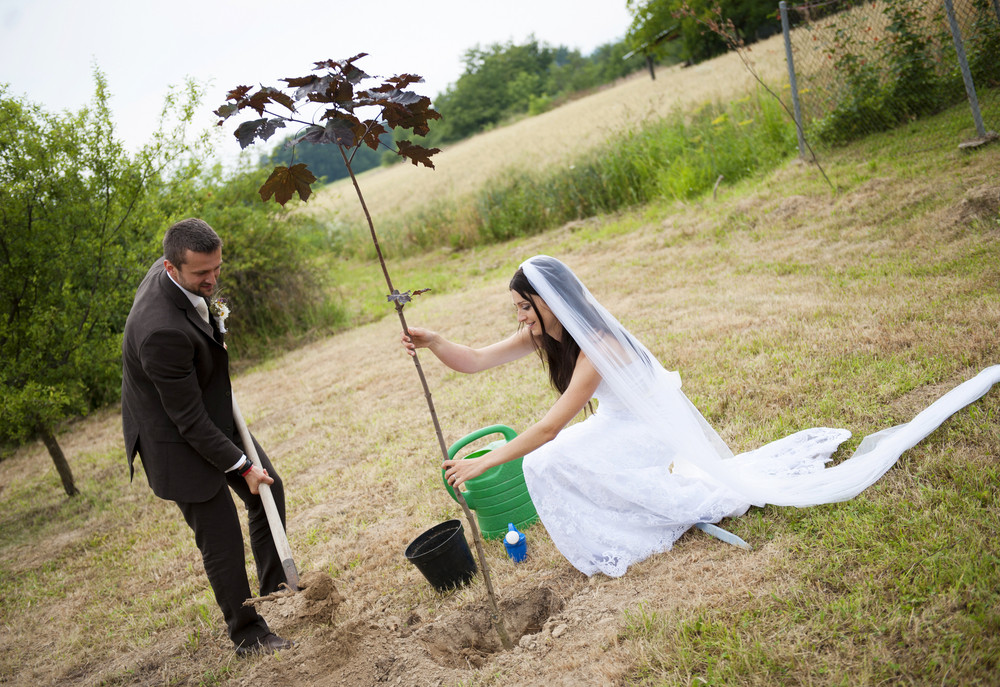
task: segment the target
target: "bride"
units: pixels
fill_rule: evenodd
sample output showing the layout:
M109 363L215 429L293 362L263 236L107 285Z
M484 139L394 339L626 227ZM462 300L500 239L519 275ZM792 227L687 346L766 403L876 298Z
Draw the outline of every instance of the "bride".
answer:
M522 456L526 487L544 526L560 552L582 573L622 576L630 565L669 548L690 527L744 514L751 505L807 506L851 499L881 477L905 450L919 442L956 411L985 394L1000 378L1000 365L990 367L939 399L909 422L865 437L852 457L830 468L824 465L850 432L844 429L810 428L736 457L682 392L679 374L667 370L600 304L565 264L546 255L525 260L510 282L511 297L518 314L518 331L506 339L479 349L454 343L432 330L411 326L401 342L412 356L417 348L427 348L448 367L467 374L482 371L537 352L547 368L551 383L561 395L545 415L513 440L477 458L444 461L445 478L455 487L501 463ZM566 427L585 407L590 413L586 420Z

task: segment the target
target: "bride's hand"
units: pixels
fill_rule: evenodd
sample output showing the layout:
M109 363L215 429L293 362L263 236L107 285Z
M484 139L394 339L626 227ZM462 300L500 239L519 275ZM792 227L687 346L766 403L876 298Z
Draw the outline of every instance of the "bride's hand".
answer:
M416 354L416 348L426 348L432 343L433 339L436 335L435 332L419 327L408 327L409 337L405 331L401 333L401 343L405 348L407 353L412 356Z
M478 476L484 473L488 467L482 457L465 459L444 461L442 467L445 471L445 477L449 485L456 489L463 483L468 480Z

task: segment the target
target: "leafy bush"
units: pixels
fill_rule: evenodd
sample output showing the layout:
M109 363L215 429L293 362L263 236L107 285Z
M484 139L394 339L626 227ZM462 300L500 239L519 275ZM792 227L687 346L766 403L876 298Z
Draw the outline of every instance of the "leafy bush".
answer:
M975 17L970 32L965 41L965 49L971 73L976 84L989 88L1000 87L1000 29L1000 20L989 0L974 0Z
M307 239L314 229L312 220L289 210L276 209L261 201L258 190L268 176L267 170L252 170L213 179L211 196L190 212L208 222L223 237L225 262L220 282L222 293L230 303L232 311L228 326L235 332L231 342L241 356L255 358L279 352L289 340L305 338L309 332L343 325L346 317L340 303L328 301L329 283L312 257L313 250Z
M887 130L906 121L938 112L964 98L965 92L954 51L952 38L942 9L936 8L931 16L926 16L923 5L906 0L885 0L882 11L888 21L886 38L879 42L880 49L875 53L863 46L856 32L843 27L837 28L828 56L832 59L834 72L841 75L843 86L831 111L813 123L810 132L817 140L832 144L844 144L869 133ZM964 37L970 69L978 86L999 85L996 66L1000 61L1000 30L995 13L986 0L974 0L975 17L970 34Z
M338 305L327 298L327 290L303 238L308 221L262 203L256 193L264 172L227 173L206 163L212 149L208 140L187 141L187 127L202 92L190 83L183 100L169 97L163 121L171 123L153 134L150 145L131 156L115 138L104 77L98 72L94 103L80 112L52 115L0 88L0 206L0 314L5 322L0 335L0 444L10 444L41 436L55 448L54 431L60 421L118 400L121 380L121 333L138 283L162 251L160 241L168 224L188 216L204 217L224 238L226 263L222 283L233 303L234 341L243 357L272 353L271 340L301 338L313 328L337 326L345 319Z

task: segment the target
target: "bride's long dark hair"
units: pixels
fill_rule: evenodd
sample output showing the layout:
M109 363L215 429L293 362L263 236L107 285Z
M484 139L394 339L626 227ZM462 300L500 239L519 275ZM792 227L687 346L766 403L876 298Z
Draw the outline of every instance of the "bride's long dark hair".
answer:
M560 339L555 339L548 333L537 309L536 300L540 297L525 275L520 267L510 281L509 288L515 291L530 304L535 314L536 321L541 328L542 336L530 338L548 372L551 384L560 394L565 392L571 380L580 351L580 346L564 329Z

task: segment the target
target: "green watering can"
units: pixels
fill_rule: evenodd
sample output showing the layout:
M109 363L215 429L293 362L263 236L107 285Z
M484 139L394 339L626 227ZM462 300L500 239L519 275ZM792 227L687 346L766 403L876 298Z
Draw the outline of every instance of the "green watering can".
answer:
M480 475L464 482L463 496L469 508L476 512L478 524L484 539L500 538L508 532L508 524L513 523L520 529L533 524L539 517L527 491L522 466L523 456L494 467ZM454 443L448 450L448 458L453 460L462 448L484 437L498 433L505 437L466 455L463 459L479 457L517 437L516 431L503 425L491 425L473 432ZM442 479L452 498L458 501L453 487L447 483L442 469Z

